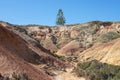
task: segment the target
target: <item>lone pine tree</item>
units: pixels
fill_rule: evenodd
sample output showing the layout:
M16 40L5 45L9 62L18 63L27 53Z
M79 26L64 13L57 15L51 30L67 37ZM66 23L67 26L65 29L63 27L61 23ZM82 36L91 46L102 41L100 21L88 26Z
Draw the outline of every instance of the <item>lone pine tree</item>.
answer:
M57 25L64 25L65 23L65 17L64 17L62 9L59 9L58 12L56 22Z

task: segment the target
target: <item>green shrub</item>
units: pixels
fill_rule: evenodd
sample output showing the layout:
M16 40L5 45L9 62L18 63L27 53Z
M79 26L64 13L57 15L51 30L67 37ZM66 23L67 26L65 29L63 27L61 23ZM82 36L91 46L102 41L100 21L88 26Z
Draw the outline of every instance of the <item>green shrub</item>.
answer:
M88 23L92 26L96 25L100 26L104 25L102 26L110 26L114 23L112 22L110 22L106 21L108 22L97 21L93 21Z
M95 28L91 26L82 26L81 29L81 31L85 32L87 34L92 35L96 33L97 32L96 28Z
M31 80L26 73L19 74L13 73L12 78L12 80Z
M106 42L116 39L120 37L120 34L119 34L115 32L109 31L111 32L108 32L104 34L99 37L98 41L103 42L103 43Z
M10 76L2 76L0 73L0 80L33 80L31 79L30 79L26 73L23 73L19 74L13 73L11 78L8 77Z
M96 60L94 60L92 61L80 63L79 62L77 66L74 70L74 72L75 72L77 76L82 77L80 76L87 78L85 79L96 80L120 80L120 66L109 65L109 64L99 62Z
M73 27L73 30L79 31L81 35L81 33L84 33L90 35L92 35L96 33L97 31L98 30L94 27L90 26L77 26Z

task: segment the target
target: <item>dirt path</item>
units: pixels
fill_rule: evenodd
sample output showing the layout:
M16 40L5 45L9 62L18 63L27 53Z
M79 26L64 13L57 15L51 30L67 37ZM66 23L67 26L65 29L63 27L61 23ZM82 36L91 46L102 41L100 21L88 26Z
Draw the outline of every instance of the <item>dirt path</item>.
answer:
M78 77L71 73L72 69L67 69L67 72L63 72L59 73L56 77L55 75L55 80L86 80L83 78Z

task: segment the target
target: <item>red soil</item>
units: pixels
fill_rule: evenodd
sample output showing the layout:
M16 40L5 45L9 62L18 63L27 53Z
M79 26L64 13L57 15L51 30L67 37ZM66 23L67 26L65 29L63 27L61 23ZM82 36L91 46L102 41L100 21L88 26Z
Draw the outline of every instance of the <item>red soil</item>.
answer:
M12 31L13 27L11 27L5 26L0 24L0 73L3 75L7 75L5 74L9 75L13 73L14 72L19 73L23 73L23 72L27 73L29 77L30 77L34 80L54 80L51 77L46 74L41 70L39 70L32 66L31 64L38 64L37 61L38 59L39 61L40 56L30 48L29 47L28 43L18 35L14 32Z

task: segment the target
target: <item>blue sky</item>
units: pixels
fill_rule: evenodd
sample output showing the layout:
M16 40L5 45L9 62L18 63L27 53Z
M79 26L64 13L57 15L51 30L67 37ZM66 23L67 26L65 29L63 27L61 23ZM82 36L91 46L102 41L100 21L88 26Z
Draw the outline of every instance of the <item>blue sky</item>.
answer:
M61 8L63 10L65 18L66 18L66 24L82 23L95 20L108 21L120 21L120 0L0 0L0 20L6 21L15 24L32 24L49 25L55 25L56 16L59 8Z

